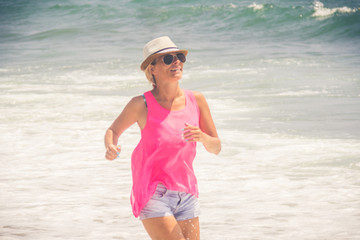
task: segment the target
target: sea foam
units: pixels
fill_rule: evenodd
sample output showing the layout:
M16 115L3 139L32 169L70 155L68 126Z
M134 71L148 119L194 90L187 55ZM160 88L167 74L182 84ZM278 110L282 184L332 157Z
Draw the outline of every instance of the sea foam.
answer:
M261 10L264 8L264 5L260 4L252 3L252 4L248 6L248 8L252 8L254 11Z
M325 8L323 3L319 1L314 1L314 9L315 11L312 16L314 17L323 18L327 18L332 16L333 14L338 13L350 13L358 11L356 10L358 9L353 9L346 6L342 7L334 8Z

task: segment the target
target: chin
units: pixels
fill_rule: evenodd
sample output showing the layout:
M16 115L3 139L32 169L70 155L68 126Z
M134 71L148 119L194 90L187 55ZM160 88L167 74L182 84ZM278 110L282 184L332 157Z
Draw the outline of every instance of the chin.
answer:
M173 80L174 79L178 81L182 79L182 75L178 76L180 75L176 76L173 76Z

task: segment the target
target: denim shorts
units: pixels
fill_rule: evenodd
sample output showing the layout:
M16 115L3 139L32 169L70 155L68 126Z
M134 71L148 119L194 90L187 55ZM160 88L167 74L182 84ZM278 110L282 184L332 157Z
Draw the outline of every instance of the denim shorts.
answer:
M143 209L140 214L139 219L142 220L149 218L161 217L168 216L174 216L177 221L181 221L191 219L200 216L200 208L198 198L191 194L183 192L168 190L163 184L159 183L154 194Z

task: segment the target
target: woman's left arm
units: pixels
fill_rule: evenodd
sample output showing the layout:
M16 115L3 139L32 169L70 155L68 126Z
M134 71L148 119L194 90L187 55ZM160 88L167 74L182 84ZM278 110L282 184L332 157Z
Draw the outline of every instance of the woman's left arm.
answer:
M207 151L211 153L218 154L221 150L221 142L218 136L216 128L213 120L211 114L209 107L205 98L201 93L197 92L193 92L200 110L200 116L199 127L194 126L186 124L184 131L184 137L187 141L192 142L196 141L198 142L202 142Z

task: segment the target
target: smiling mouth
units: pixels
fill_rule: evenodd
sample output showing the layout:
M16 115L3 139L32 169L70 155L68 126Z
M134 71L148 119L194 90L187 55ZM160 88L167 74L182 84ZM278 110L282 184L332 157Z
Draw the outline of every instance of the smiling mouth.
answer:
M177 69L172 69L169 71L174 72L181 71L181 69L179 68L175 68Z

